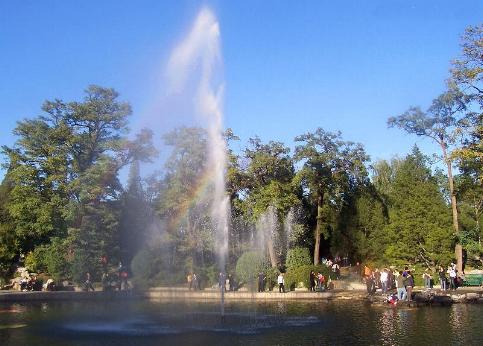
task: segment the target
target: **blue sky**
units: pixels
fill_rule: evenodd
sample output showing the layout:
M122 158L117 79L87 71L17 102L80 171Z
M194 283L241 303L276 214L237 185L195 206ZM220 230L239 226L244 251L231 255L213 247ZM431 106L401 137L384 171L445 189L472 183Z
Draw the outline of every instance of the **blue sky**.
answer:
M249 138L258 135L265 141L280 140L291 146L294 136L321 127L332 131L341 130L345 139L363 143L373 160L406 154L415 142L428 152L436 149L422 140L386 127L387 117L401 113L412 105L421 105L424 109L444 88L444 80L448 77L449 61L460 54L459 39L467 26L481 23L483 7L482 1L389 1L385 0L363 1L147 1L0 1L0 145L12 145L15 140L11 133L17 121L39 115L42 102L47 99L59 98L68 101L79 99L87 85L94 84L115 88L134 107L130 125L134 131L144 126L152 128L158 136L172 127L193 122L189 115L172 105L163 105L163 70L171 50L183 36L203 4L211 7L220 21L225 84L225 125L232 128L242 141L234 147L243 148Z

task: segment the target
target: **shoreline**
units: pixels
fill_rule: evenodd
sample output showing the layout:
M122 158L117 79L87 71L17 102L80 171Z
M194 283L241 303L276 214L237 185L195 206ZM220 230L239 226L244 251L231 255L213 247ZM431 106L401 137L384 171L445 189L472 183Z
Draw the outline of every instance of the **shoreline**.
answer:
M0 291L0 303L8 303L48 301L106 300L145 299L155 301L197 300L202 301L212 301L220 299L220 291L213 289L208 289L200 291L191 291L185 288L167 287L155 287L143 292L133 291L111 291L107 292L101 291L88 292L80 291L55 291L51 292L41 291L22 292L14 291ZM379 293L369 296L365 290L333 290L324 292L292 291L284 293L274 292L251 292L247 291L225 292L224 297L225 301L280 301L284 300L299 301L365 301L372 304L386 304L386 296ZM483 304L483 288L466 288L450 292L442 292L437 289L427 291L415 289L412 302L397 302L401 306L417 306L462 304Z

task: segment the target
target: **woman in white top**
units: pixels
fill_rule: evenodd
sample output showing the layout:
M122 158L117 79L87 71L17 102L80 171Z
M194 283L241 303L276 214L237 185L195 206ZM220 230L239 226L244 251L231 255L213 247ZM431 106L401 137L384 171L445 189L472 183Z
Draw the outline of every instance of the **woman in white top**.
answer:
M387 292L388 284L388 273L386 269L385 269L381 272L380 277L380 279L383 293L385 293Z
M283 273L280 273L278 277L278 280L277 281L279 285L279 293L284 293L284 278Z

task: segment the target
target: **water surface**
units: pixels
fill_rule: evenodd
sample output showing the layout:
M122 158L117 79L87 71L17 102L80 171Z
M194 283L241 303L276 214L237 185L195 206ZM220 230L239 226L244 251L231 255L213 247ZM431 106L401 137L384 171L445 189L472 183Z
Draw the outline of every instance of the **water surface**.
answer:
M396 308L388 306L375 306L360 302L283 301L277 302L231 302L226 305L224 319L220 318L219 305L213 302L186 302L109 301L105 302L62 302L11 304L0 304L0 345L172 345L176 346L187 345L348 345L352 344L371 345L446 345L483 345L483 306L458 304L448 307Z

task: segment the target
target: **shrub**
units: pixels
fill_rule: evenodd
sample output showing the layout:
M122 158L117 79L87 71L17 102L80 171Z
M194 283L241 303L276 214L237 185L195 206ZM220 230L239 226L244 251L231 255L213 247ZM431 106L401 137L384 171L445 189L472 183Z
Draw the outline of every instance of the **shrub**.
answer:
M51 243L49 244L36 247L34 251L30 252L25 259L25 264L28 270L32 272L46 272L52 276L57 281L70 277L69 264L66 257L66 247L62 239L56 237L51 239Z
M133 283L136 288L145 289L153 285L158 278L161 267L159 262L160 262L158 257L153 250L149 249L143 249L136 254L133 259L131 263L131 269L133 277Z
M265 272L267 265L265 260L262 255L255 251L249 251L242 254L242 255L238 260L236 266L236 274L239 280L249 284L253 286L256 279L258 273L261 271Z
M311 264L311 258L309 249L301 247L296 247L288 250L286 264L288 269L289 268L293 268Z
M301 281L304 285L304 287L309 288L310 286L310 272L313 271L315 273L319 272L323 274L327 281L331 274L332 274L330 270L327 266L323 265L316 265L318 266L310 265L304 265L302 266L289 268L285 275L285 285L288 290L293 290Z
M45 252L46 246L38 246L38 247L34 249L34 251L29 252L25 258L25 266L29 272L41 272L45 271L46 267L44 262Z
M272 290L274 286L278 285L277 284L277 279L280 272L277 268L269 267L265 269L266 282L268 285L269 290Z

